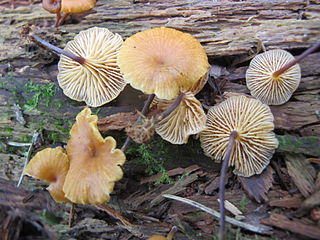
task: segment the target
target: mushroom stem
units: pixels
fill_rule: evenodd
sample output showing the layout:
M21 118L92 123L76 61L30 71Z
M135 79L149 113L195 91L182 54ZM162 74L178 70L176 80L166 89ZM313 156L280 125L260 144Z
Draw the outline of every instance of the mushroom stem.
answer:
M272 74L274 78L276 78L278 77L286 71L293 66L298 63L310 54L315 51L320 47L320 42L317 43L313 45L313 46L309 48L300 55L297 57L292 61L288 63L278 70L276 71Z
M150 94L147 100L144 105L142 110L141 113L142 116L146 115L147 111L148 111L151 104L155 96L155 94ZM127 137L124 144L123 145L121 149L125 153L128 148L131 141L131 138L129 137ZM140 121L142 117L140 116L139 116L135 123L135 124Z
M220 175L219 190L219 200L220 198L219 207L221 216L220 217L219 236L219 240L224 240L225 238L225 203L224 205L225 197L225 177L227 172L228 164L232 151L235 141L238 135L237 131L232 131L230 134L228 146L226 150L226 153L223 162Z
M176 226L173 226L168 234L166 238L168 239L166 240L172 240L177 231L178 230Z
M69 215L68 224L69 228L72 228L73 227L73 223L75 211L75 203L71 203L70 211Z
M49 48L55 52L66 56L77 62L82 65L84 64L86 60L84 58L77 56L72 53L66 51L51 44L45 41L39 37L32 33L30 33L31 38L34 40L35 40L41 44Z
M160 121L165 118L173 112L180 104L182 100L185 95L186 94L181 92L176 99L172 105L166 110L160 114L153 117L153 120L156 122Z

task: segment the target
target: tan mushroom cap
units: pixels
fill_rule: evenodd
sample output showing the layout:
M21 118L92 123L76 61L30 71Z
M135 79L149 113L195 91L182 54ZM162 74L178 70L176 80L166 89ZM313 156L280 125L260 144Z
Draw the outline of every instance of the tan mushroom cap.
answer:
M260 174L268 164L278 145L278 141L273 132L274 126L274 119L269 107L258 100L249 98L242 96L233 96L218 105L211 107L207 115L207 121L205 129L201 132L200 137L201 145L206 155L212 157L217 160L221 160L224 158L228 144L230 133L235 130L238 134L230 158L229 166L235 166L234 173L240 176L248 177L256 174Z
M62 189L65 179L65 177L69 168L69 161L67 156L64 151L62 147L58 147L53 149L51 148L47 148L37 153L30 161L25 169L24 174L44 181L50 184L47 189L50 193L54 200L58 202L69 202L64 193Z
M126 82L131 84L135 88L140 90L147 94L154 94L159 98L169 100L175 98L181 89L188 89L206 73L209 67L208 60L205 50L201 45L192 35L169 28L161 27L140 32L128 38L123 44L120 50L118 58L118 64Z
M165 118L157 123L155 129L158 134L165 140L171 143L176 144L182 144L187 143L190 135L199 133L203 130L206 122L206 115L203 110L201 104L190 91L184 95L184 96L181 102L177 108ZM163 111L164 111L170 107L175 100L161 100L157 103L157 107Z
M123 41L120 35L114 34L105 28L94 27L80 32L73 40L69 42L65 48L65 50L70 52L85 59L85 63L81 65L77 62L65 56L61 56L60 60L58 64L59 73L57 77L59 85L63 90L64 94L73 99L79 101L85 101L88 106L97 107L109 102L116 98L124 88L126 84L123 79L116 62L119 49Z
M102 138L102 137L97 128L97 123L98 117L95 115L91 115L91 110L88 107L77 115L76 122L73 126L70 132L71 137L67 145L67 152L70 162L70 167L66 177L63 189L67 198L76 203L87 204L99 204L108 201L110 197L109 195L113 190L115 182L121 179L123 175L122 170L120 166L124 164L125 160L125 155L121 150L115 149L116 145L116 141L111 137Z
M298 88L300 82L301 76L300 68L298 64L295 65L278 77L273 77L273 73L278 70L285 65L295 59L289 52L282 50L271 50L258 55L251 61L246 73L246 80L247 86L251 93L251 95L258 99L264 103L270 105L279 105L284 103L288 101L292 95L294 91Z
M96 0L62 0L61 3L61 11L67 13L76 13L81 12L92 9L95 5L96 4Z

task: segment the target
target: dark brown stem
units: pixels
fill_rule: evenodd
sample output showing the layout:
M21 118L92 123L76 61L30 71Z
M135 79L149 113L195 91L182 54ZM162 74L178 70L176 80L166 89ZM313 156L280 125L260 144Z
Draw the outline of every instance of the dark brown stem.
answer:
M278 77L286 71L293 66L298 63L310 54L315 51L320 47L320 42L317 43L313 45L313 46L309 48L300 55L297 57L292 61L288 63L284 66L275 72L273 73L273 77L276 78Z
M166 110L160 114L153 117L153 120L156 122L160 121L165 118L173 112L180 104L182 100L185 95L184 93L180 93L176 99L175 100L173 104Z
M72 228L73 224L73 221L75 213L75 204L73 203L71 203L70 211L69 215L68 224L69 228Z
M146 102L143 107L142 112L141 110L141 115L145 116L155 96L155 94L150 94ZM127 137L124 144L123 145L121 149L125 153L128 148L131 142L131 138L129 137ZM140 121L142 117L140 116L139 116L135 123L135 124Z
M58 21L56 26L54 27L57 27L61 25L62 25L62 24L69 15L70 17L70 13L64 13L63 17L58 20L60 21Z
M30 35L32 38L33 39L45 46L49 48L55 52L66 56L82 65L85 63L85 59L81 57L77 56L72 53L66 51L51 44L45 41L39 37L32 33Z
M219 240L224 240L225 238L225 203L224 205L225 199L225 179L227 171L229 161L232 151L235 141L238 135L238 134L235 130L230 133L229 141L225 156L223 162L220 175L219 190L219 200L220 198L219 207L221 216L220 217L219 236Z

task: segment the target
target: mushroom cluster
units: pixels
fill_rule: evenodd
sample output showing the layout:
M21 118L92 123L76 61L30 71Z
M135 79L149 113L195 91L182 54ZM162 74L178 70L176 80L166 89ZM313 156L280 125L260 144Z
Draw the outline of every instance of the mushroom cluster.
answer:
M54 199L59 202L69 202L85 204L99 204L108 201L113 190L115 182L121 179L123 175L121 167L125 161L125 156L123 152L116 148L116 142L111 136L103 138L97 128L97 123L98 117L91 114L91 109L87 108L77 115L76 121L71 130L66 152L60 147L53 149L47 148L37 153L28 164L24 174L37 178L50 183L48 190Z

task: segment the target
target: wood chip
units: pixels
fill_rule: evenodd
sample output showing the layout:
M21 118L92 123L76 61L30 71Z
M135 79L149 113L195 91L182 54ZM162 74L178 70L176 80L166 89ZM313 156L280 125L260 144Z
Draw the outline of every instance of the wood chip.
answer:
M274 171L271 166L269 166L259 175L255 175L249 178L237 176L244 189L249 196L249 197L255 199L259 204L263 201L267 201L268 200L267 193L270 188L272 185L273 179L273 175Z
M309 162L305 161L305 159L304 155L300 154L289 154L289 153L285 155L285 161L287 166L288 172L288 173L299 190L304 197L307 197L314 192L315 188L315 180L316 174L315 170L311 164Z
M102 119L97 122L98 127L99 131L119 130L121 130L129 126L131 126L134 124L138 117L138 114L130 112L123 112L119 113L113 114Z
M292 197L288 197L281 199L276 199L269 201L269 206L275 207L292 208L298 208L300 207L302 203L302 199L301 196L294 196Z
M290 220L285 216L278 214L272 214L269 218L265 219L262 220L262 223L279 228L303 235L314 239L320 239L320 228L317 226L309 225L301 223L297 220Z

